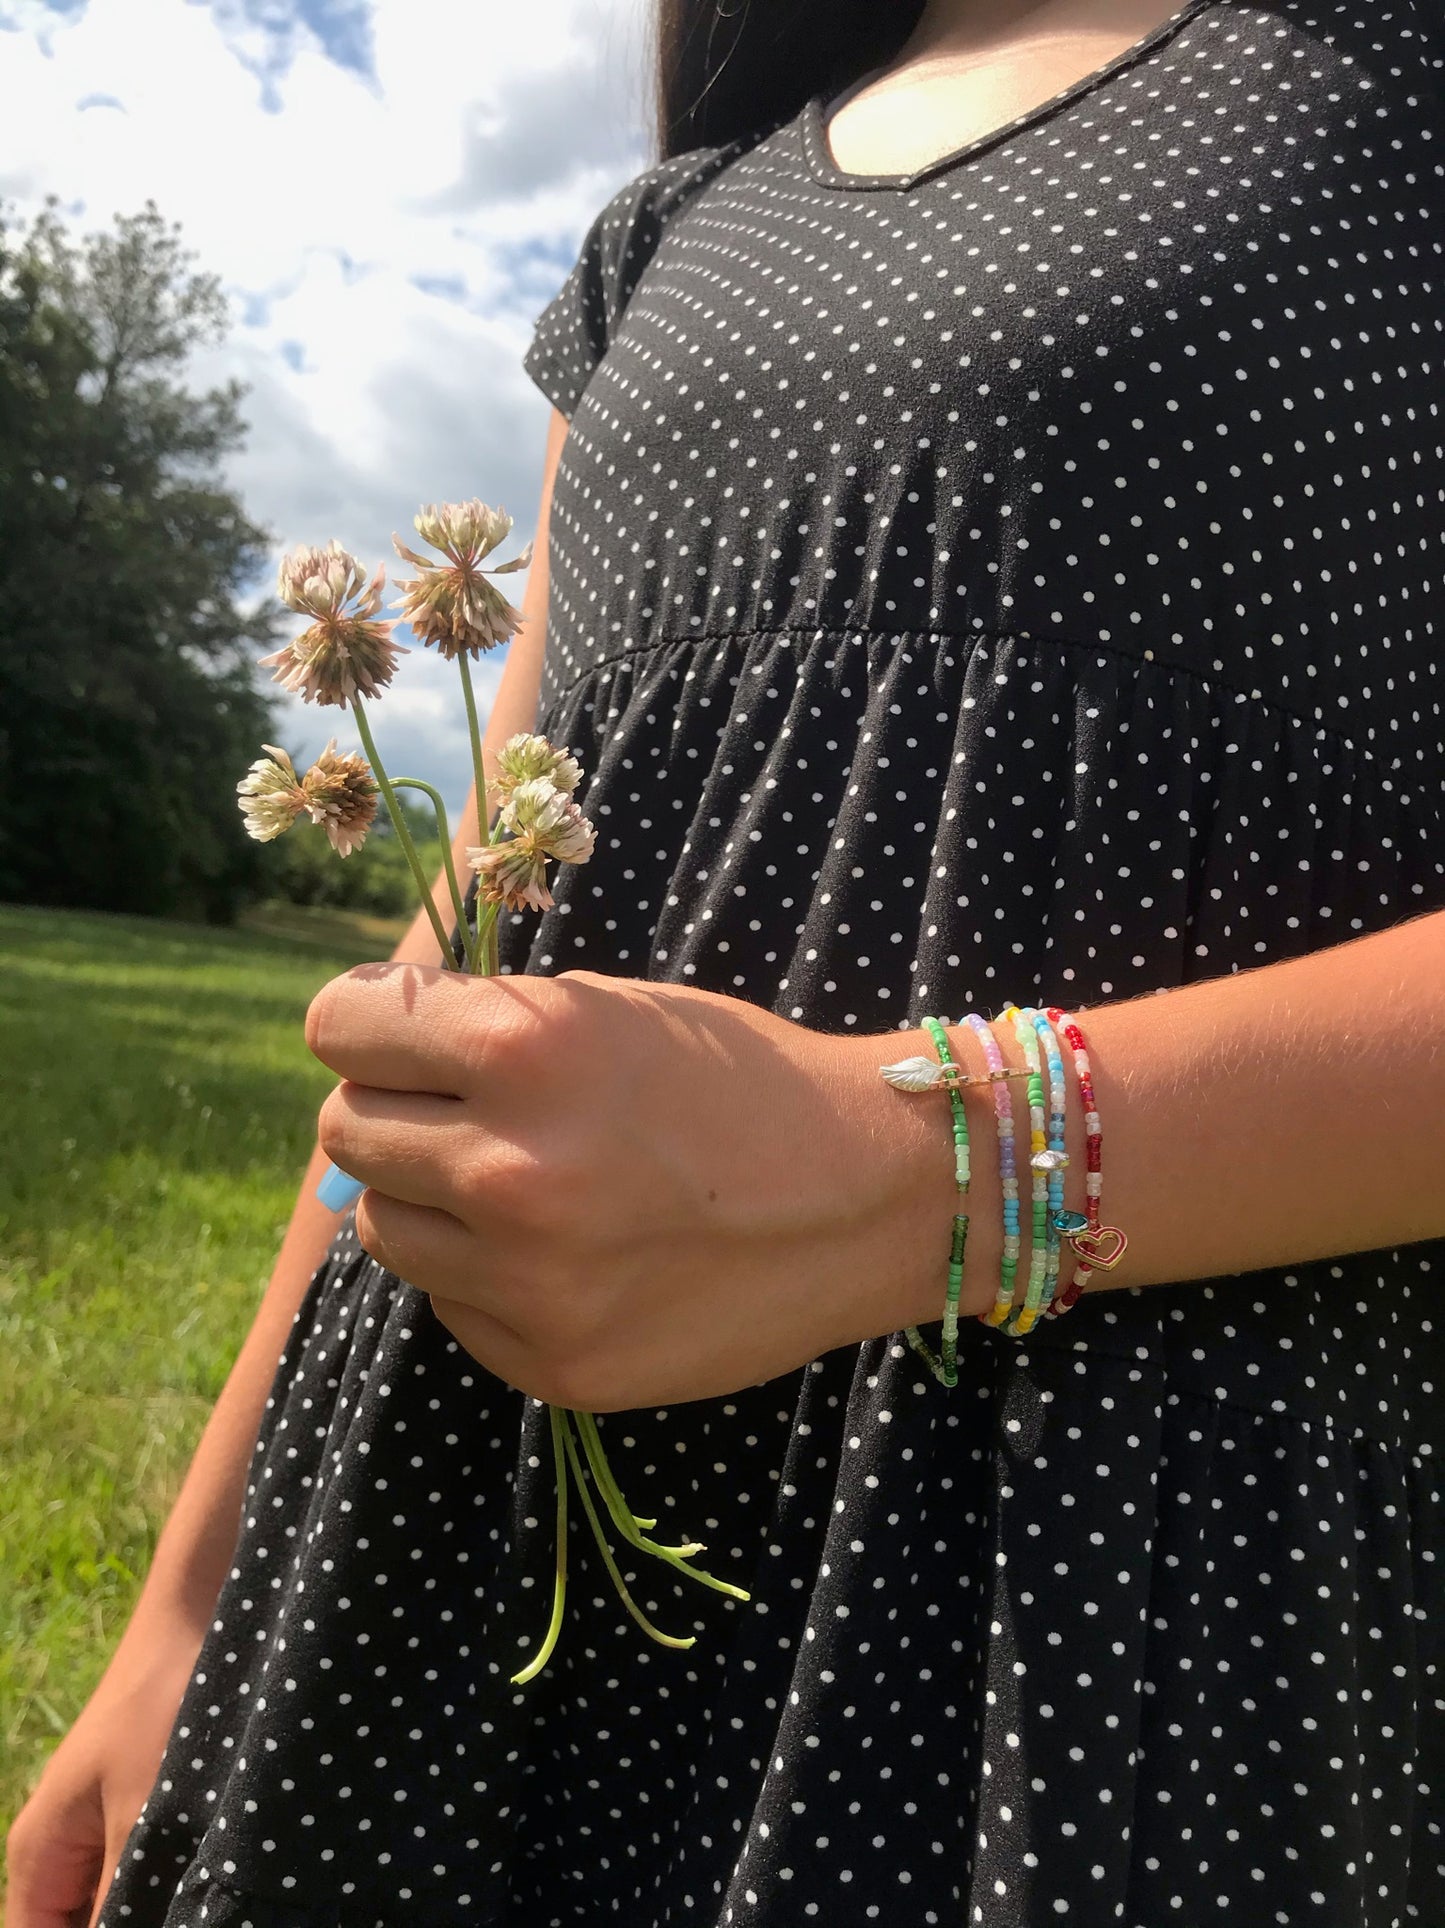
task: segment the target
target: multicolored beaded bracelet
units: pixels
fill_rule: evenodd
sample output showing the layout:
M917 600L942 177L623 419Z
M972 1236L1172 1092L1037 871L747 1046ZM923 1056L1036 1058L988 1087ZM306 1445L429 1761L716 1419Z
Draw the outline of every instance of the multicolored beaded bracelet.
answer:
M1048 1309L1056 1298L1061 1261L1062 1233L1055 1220L1064 1205L1064 1173L1070 1162L1067 1150L1067 1082L1058 1040L1043 1011L1030 1009L1027 1014L1043 1047L1048 1066L1051 1099L1048 1150L1037 1156L1037 1163L1047 1172L1049 1213L1046 1229L1046 1275L1041 1305ZM1027 1331L1029 1325L1018 1328Z
M939 1053L937 1062L919 1055L879 1067L880 1075L895 1088L914 1093L948 1089L952 1108L955 1151L955 1181L960 1195L967 1195L970 1174L967 1118L959 1092L968 1084L990 1083L998 1092L1001 1081L1027 1074L1005 1069L990 1032L989 1041L993 1048L988 1070L981 1076L966 1075L953 1058L941 1021L927 1016L919 1021L929 1032ZM967 1215L955 1213L949 1265L948 1290L943 1321L943 1359L935 1355L915 1326L905 1329L909 1342L924 1359L936 1379L948 1387L956 1384L956 1346ZM1003 1101L1011 1132L1012 1116L1005 1091Z
M1101 1221L1102 1167L1102 1137L1086 1042L1076 1018L1057 1007L1048 1007L1046 1014L1050 1025L1065 1038L1071 1049L1083 1109L1086 1138L1085 1214L1057 1209L1051 1213L1052 1222L1079 1261L1070 1284L1049 1306L1050 1317L1061 1316L1078 1300L1092 1271L1112 1271L1124 1254L1128 1241L1121 1229Z
M1030 1166L1032 1173L1032 1214L1030 1268L1024 1307L1015 1308L1015 1316L1006 1329L1011 1333L1030 1329L1044 1300L1048 1253L1048 1166L1039 1162L1046 1149L1043 1067L1039 1038L1031 1021L1033 1014L1011 1003L1005 1006L1003 1017L1012 1024L1027 1067L1027 1099L1030 1127Z
M987 1312L978 1315L981 1322L991 1326L1001 1325L1012 1315L1014 1290L1021 1243L1019 1216L1019 1199L1012 1105L1005 1080L1010 1074L1005 1070L1000 1048L987 1020L976 1013L968 1013L965 1019L979 1037L994 1085L994 1096L999 1143L999 1162L1003 1209L1003 1242L1000 1260L1000 1280L994 1304Z
M1012 1022L1027 1065L1031 1139L1030 1166L1033 1176L1033 1213L1030 1273L1025 1299L1002 1329L1014 1337L1030 1332L1055 1295L1059 1273L1061 1234L1051 1223L1051 1210L1063 1208L1063 1172L1069 1162L1066 1146L1066 1091L1064 1067L1056 1038L1042 1012L1009 1004L1003 1015ZM1044 1128L1045 1106L1042 1065L1046 1057L1050 1088L1048 1137Z
M1025 1070L1007 1069L989 1022L973 1012L965 1020L979 1037L988 1070L981 1076L964 1075L953 1059L940 1020L922 1018L939 1052L938 1062L918 1056L880 1067L880 1074L894 1087L913 1092L948 1089L953 1115L956 1184L965 1195L970 1181L967 1121L960 1094L964 1085L988 1083L994 1087L1004 1225L999 1287L993 1307L977 1316L981 1323L1024 1337L1042 1317L1061 1317L1080 1297L1092 1272L1113 1269L1128 1247L1122 1229L1101 1222L1102 1137L1086 1043L1076 1018L1054 1006L1043 1012L1010 1004L1004 1008L1025 1057ZM1033 1235L1029 1278L1023 1305L1013 1303L1021 1243L1013 1113L1005 1084L1016 1077L1029 1080L1030 1166L1033 1176ZM967 1214L957 1213L954 1220L941 1361L914 1327L907 1328L908 1339L945 1386L956 1385L956 1343ZM1057 1033L1061 1032L1072 1053L1084 1116L1086 1140L1085 1212L1069 1211L1063 1207L1063 1173L1070 1163L1067 1151L1067 1085ZM1067 1245L1078 1262L1067 1290L1057 1291L1062 1245ZM1046 1059L1050 1091L1047 1144L1044 1140L1043 1065ZM1040 1227L1041 1192L1046 1215Z

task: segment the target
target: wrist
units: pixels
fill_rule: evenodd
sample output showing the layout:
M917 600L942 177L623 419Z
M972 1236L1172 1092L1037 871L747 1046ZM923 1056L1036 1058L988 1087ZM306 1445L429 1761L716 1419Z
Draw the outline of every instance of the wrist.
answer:
M954 1182L949 1102L946 1090L898 1094L901 1101L893 1116L890 1209L908 1260L907 1278L899 1278L898 1326L921 1326L941 1318L946 1288L948 1247L954 1212L966 1214L968 1226L959 1309L961 1320L987 1313L997 1301L1004 1244L1003 1199L998 1083L989 1079L990 1063L982 1038L970 1023L944 1023L950 1053L970 1081L959 1090L968 1129L970 1184L962 1195ZM1014 1169L1018 1184L1021 1248L1014 1278L1013 1303L1022 1304L1031 1254L1032 1189L1030 1122L1022 1078L1011 1078L1003 1085L1013 1123ZM1060 1052L1068 1091L1065 1136L1064 1204L1069 1210L1085 1210L1086 1135L1083 1110L1070 1051L1061 1040ZM931 1032L922 1028L865 1040L871 1068L909 1056L938 1057ZM1004 1071L1026 1072L1030 1062L1013 1022L1001 1016L987 1022ZM1067 1246L1060 1254L1059 1293L1069 1285L1077 1262ZM1087 1283L1096 1285L1104 1275L1095 1272Z
M881 1193L878 1209L891 1228L890 1247L897 1259L888 1283L890 1331L937 1323L944 1307L954 1215L962 1212L968 1220L959 1311L961 1323L986 1311L995 1301L1003 1246L999 1146L992 1083L969 1084L961 1090L970 1147L970 1185L964 1194L956 1186L950 1101L944 1089L912 1094L889 1086L880 1076L880 1066L916 1055L935 1061L937 1054L930 1031L918 1027L853 1040L865 1089L858 1102L879 1109L881 1122L871 1135ZM982 1043L968 1024L944 1024L951 1054L969 1078L985 1078L988 1066ZM1022 1062L1010 1028L996 1020L991 1025L1007 1068Z

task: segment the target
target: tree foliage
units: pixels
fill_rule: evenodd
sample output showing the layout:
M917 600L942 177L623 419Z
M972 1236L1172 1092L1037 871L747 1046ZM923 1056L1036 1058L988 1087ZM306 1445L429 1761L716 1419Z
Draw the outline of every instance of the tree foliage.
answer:
M379 811L364 845L343 860L333 851L323 830L302 819L279 839L261 848L260 881L264 895L296 904L361 911L392 917L416 913L418 901L412 874L384 809ZM442 848L431 809L402 791L397 797L428 876L434 876L442 866Z
M186 380L192 351L223 336L228 312L217 278L201 273L154 205L77 240L51 205L27 224L0 219L0 898L225 920L259 881L258 857L237 812L233 786L267 732L269 707L254 678L254 657L274 638L275 604L244 613L238 601L263 565L269 540L222 481L222 459L243 440L240 384L195 391Z

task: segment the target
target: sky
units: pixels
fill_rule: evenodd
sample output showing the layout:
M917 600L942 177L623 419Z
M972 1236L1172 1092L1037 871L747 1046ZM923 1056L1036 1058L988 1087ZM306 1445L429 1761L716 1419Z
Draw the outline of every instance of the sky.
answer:
M24 218L53 193L74 229L96 229L152 199L226 291L234 321L227 342L196 357L190 379L201 387L234 375L247 385L248 444L227 465L250 515L275 535L272 564L286 548L338 538L370 568L393 555L391 532L407 537L418 505L477 495L516 518L504 559L533 534L549 405L519 365L537 314L564 280L587 224L616 187L648 162L645 0L102 0L0 0L0 202ZM408 657L372 720L387 769L430 779L456 807L471 777L456 673L419 649ZM277 738L308 758L335 732L352 748L344 716L281 697ZM488 705L506 652L482 659L479 690ZM518 604L525 577L503 579Z

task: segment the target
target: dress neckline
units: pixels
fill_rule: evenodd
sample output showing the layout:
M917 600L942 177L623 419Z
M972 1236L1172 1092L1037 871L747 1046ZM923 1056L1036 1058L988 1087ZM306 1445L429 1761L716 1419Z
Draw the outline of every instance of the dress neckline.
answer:
M987 148L1048 119L1154 51L1214 0L1186 0L1167 19L1105 64L1006 123L985 132L910 173L866 174L845 171L834 162L827 138L827 121L834 105L840 105L845 95L813 95L805 104L800 119L803 151L810 174L822 185L849 191L880 190L905 191L969 160Z

